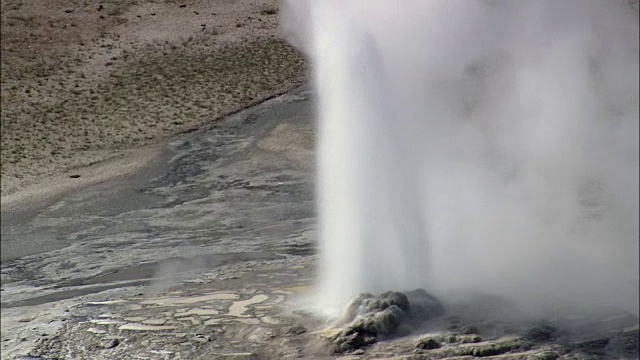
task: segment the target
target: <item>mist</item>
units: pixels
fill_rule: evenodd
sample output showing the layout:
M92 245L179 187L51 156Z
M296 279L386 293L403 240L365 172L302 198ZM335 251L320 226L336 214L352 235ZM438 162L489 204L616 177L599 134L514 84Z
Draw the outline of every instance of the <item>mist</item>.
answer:
M319 302L328 307L341 305L357 293L424 288L444 298L456 293L481 292L505 297L534 312L568 305L585 309L614 308L638 314L639 268L639 34L638 11L623 0L546 0L524 1L419 0L396 2L377 0L284 1L281 12L282 29L292 43L310 58L318 100L318 198L320 245Z

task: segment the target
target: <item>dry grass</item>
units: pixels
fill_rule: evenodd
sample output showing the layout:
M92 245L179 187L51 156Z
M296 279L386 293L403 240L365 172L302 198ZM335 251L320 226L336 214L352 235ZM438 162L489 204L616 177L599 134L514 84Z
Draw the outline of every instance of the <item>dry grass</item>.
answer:
M178 132L196 127L250 103L298 85L304 81L305 65L300 55L276 35L276 1L240 1L220 10L208 2L201 2L186 10L175 1L110 1L99 12L93 2L36 1L36 6L27 6L17 1L2 0L2 95L0 145L3 195L48 176L109 158L118 150L158 141ZM156 32L163 28L162 21L169 24L178 20L186 24L175 37ZM225 12L234 16L202 18L201 13Z

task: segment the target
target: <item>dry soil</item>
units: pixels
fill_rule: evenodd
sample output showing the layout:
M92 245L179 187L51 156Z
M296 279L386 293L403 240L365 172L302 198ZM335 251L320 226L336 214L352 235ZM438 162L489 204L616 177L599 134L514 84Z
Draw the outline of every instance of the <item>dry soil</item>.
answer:
M274 0L227 0L205 1L146 0L81 1L77 0L1 0L1 167L3 200L30 185L39 189L57 186L56 182L76 174L78 169L116 157L133 156L129 150L158 142L174 134L187 131L270 97L290 90L304 81L306 71L303 59L278 33L278 3ZM105 166L100 172L103 178L116 175L118 169Z

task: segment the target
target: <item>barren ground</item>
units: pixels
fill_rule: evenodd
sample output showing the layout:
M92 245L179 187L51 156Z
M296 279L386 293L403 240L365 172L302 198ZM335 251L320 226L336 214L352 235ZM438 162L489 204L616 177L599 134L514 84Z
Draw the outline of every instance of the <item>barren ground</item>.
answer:
M176 133L187 131L251 104L291 89L304 81L305 69L303 58L279 37L277 25L278 6L275 0L205 1L134 0L95 1L1 0L1 59L1 150L2 196L8 195L27 185L46 182L46 186L52 185L49 176L68 172L106 159L121 156L128 149L154 143Z

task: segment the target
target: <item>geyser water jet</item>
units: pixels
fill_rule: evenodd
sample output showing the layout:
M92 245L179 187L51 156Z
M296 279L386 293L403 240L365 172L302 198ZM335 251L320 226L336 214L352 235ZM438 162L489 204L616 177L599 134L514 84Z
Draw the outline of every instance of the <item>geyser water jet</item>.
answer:
M321 293L331 294L328 299L335 305L347 300L356 292L365 290L376 292L397 288L404 289L421 282L427 272L426 245L417 193L406 192L407 189L418 189L412 182L417 178L403 162L404 151L402 140L392 120L395 115L387 94L388 86L384 81L384 69L380 53L372 37L350 22L332 6L314 8L314 15L328 21L316 22L313 30L315 35L314 55L323 59L317 62L315 80L320 96L318 135L318 169L321 180L318 185L320 209L326 209L318 221L323 240L321 244L323 276L320 285ZM398 246L403 243L411 243L412 247Z
M606 0L469 1L441 0L392 2L379 0L285 1L282 11L283 27L292 40L311 60L318 99L318 197L321 262L318 301L328 308L339 306L358 293L426 288L442 295L455 291L483 291L507 297L531 309L543 309L543 305L576 304L589 309L604 304L638 313L638 194L639 149L638 130L638 13L626 1Z

